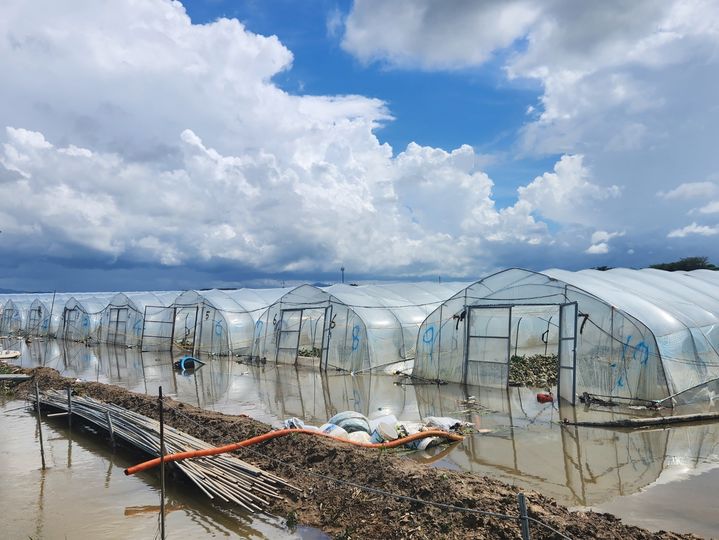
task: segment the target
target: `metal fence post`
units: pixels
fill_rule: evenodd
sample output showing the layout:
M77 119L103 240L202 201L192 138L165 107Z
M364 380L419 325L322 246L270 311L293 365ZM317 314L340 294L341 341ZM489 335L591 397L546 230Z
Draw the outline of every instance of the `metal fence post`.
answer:
M41 421L41 412L39 392L39 386L36 378L34 388L35 392L35 396L37 415L37 424L39 436L41 455L42 469L45 470L46 466L44 451L44 446L43 441Z
M160 427L160 465L161 487L160 521L161 535L160 533L161 540L165 540L165 465L164 458L165 454L164 443L164 425L163 402L163 396L162 387L160 386L158 390L159 419Z
M520 519L522 538L524 540L530 540L530 533L528 516L527 511L526 499L524 494L521 491L517 496L518 500L520 515Z
M111 411L107 410L105 411L106 415L106 419L108 424L108 428L110 436L111 441L113 448L115 447L115 443L114 428L110 412Z
M71 431L72 425L72 413L73 415L72 406L72 391L71 387L68 386L66 390L67 390L67 396L68 418L68 427Z

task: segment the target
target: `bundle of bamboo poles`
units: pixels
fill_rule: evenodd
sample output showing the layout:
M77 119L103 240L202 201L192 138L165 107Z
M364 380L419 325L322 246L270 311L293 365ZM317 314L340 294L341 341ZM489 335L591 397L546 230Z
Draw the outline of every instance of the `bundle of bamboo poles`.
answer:
M279 478L228 454L175 462L176 467L183 473L209 497L235 503L250 511L258 511L268 504L271 498L281 499L279 488L298 489ZM70 412L88 422L109 432L113 441L118 438L150 455L160 456L160 422L115 405L80 396L72 396L70 402L64 392L48 391L40 394L39 399L42 405ZM186 433L164 425L164 440L165 454L193 450L212 448L209 444Z

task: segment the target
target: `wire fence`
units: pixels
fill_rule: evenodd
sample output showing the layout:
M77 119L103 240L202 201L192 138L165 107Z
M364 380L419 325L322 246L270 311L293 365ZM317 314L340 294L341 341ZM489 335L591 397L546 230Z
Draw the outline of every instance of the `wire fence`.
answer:
M271 461L277 464L297 471L302 474L338 485L346 486L373 494L426 507L435 507L446 511L466 513L501 520L514 521L520 526L522 540L530 540L532 526L548 531L561 538L572 540L571 537L549 525L529 515L526 495L520 491L517 495L517 514L509 514L460 506L452 504L425 500L415 497L392 492L360 483L315 472L283 460L272 457L249 447L241 448L248 453ZM176 407L173 412L186 420L200 431L212 436L218 437L222 440L227 438L220 430L199 422ZM77 415L70 404L71 396L68 390L68 400L67 415L70 423L73 415ZM108 412L107 424L99 423L96 426L108 431L107 425L112 425L112 413ZM35 401L39 402L41 398L37 397ZM108 430L112 433L112 426Z
M573 540L569 536L528 514L525 494L521 492L517 493L518 514L514 515L471 508L433 501L429 501L405 495L394 493L378 488L314 472L298 466L257 451L249 447L243 447L241 450L283 466L296 470L303 474L326 481L359 489L365 492L426 506L430 506L450 511L466 513L499 519L516 521L520 525L523 540L530 540L530 523L549 531L564 539ZM221 432L205 424L201 424L193 418L179 410L175 409L175 413L182 417L203 432L219 437L222 441L226 436Z

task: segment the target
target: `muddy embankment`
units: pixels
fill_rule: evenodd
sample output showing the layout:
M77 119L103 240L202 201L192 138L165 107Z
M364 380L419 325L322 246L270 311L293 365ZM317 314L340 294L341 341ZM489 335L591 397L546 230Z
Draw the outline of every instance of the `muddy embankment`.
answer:
M285 479L302 490L300 494L288 492L284 500L274 501L268 509L273 514L287 518L289 526L299 523L324 530L335 538L351 539L450 538L521 538L518 520L502 519L438 507L401 499L324 478L329 477L424 501L514 516L518 516L517 489L501 482L474 474L433 468L389 452L357 448L330 440L297 434L273 440L254 447L238 450L237 456ZM697 538L693 536L663 532L655 533L623 524L612 515L569 511L551 499L533 491L526 491L529 515L572 538L642 539L657 538ZM165 417L168 424L216 445L239 441L270 431L270 426L244 416L227 415L204 410L167 399ZM116 404L154 418L158 417L157 398L136 394L115 386L98 383L77 382L63 378L54 370L47 368L21 371L34 375L41 389L62 389L70 385L76 393ZM561 538L549 530L531 523L532 539ZM16 397L25 397L34 389L34 382L28 381L15 386Z

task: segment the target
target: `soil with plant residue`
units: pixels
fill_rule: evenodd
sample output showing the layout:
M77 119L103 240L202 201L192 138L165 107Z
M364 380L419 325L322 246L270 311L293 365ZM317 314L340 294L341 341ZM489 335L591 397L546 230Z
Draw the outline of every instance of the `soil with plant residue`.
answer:
M530 355L512 356L510 360L509 378L511 386L524 386L549 389L557 384L558 376L558 357L555 355L538 355Z
M284 499L272 502L268 510L287 519L289 526L301 524L321 529L338 539L387 538L515 539L522 537L518 519L506 519L434 506L415 501L398 499L372 490L379 490L428 502L468 509L518 516L517 489L501 482L471 473L432 468L389 452L358 448L330 440L297 434L239 450L238 457L280 476L301 489L302 493L287 492ZM625 525L612 515L589 512L572 512L537 492L526 491L529 516L572 538L633 539L673 539L698 537L667 532L654 533L637 527ZM166 399L165 418L168 424L216 445L239 441L270 431L270 426L242 415L224 415ZM158 417L157 398L134 393L115 386L62 378L55 370L45 368L23 371L34 375L34 381L20 382L15 388L17 397L26 397L34 388L36 379L41 390L72 387L74 392L118 405L154 418ZM531 533L533 539L562 538L555 533L532 522Z

